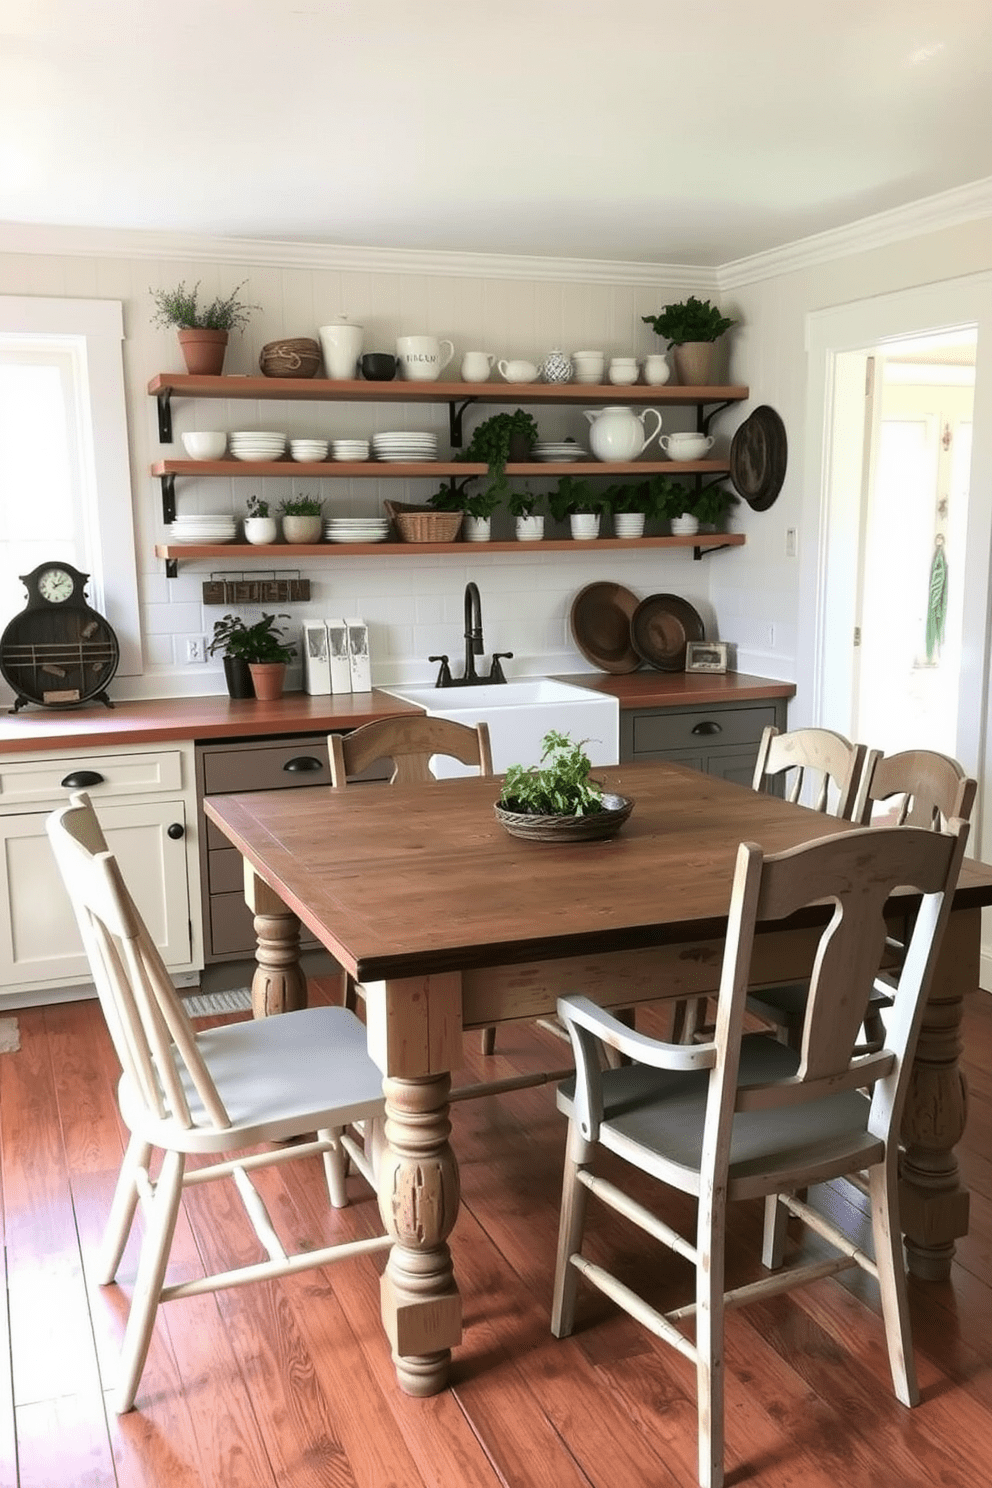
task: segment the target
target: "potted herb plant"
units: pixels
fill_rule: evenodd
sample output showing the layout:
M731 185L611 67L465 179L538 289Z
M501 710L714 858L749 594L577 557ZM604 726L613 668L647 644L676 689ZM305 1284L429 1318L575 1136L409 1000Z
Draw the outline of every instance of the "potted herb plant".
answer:
M247 628L242 617L228 614L214 623L213 636L207 648L211 655L221 650L228 693L232 699L254 698L255 694L246 653L247 641Z
M504 466L511 460L526 460L539 432L535 419L523 409L517 408L511 413L498 413L484 420L474 429L470 442L457 456L460 461L485 463L488 467L489 484L486 489L493 499L493 509L505 500L509 492L509 485Z
M533 493L526 484L522 489L514 490L511 494L507 503L509 511L515 518L515 532L518 541L534 541L543 539L544 531L544 515L537 510L542 498L539 493Z
M460 511L464 513L463 535L467 541L489 541L491 537L491 519L500 503L500 497L493 484L473 494L467 489L477 477L470 477L460 482L454 481L438 490L429 500L429 505L440 511Z
M306 545L320 543L322 536L322 520L321 515L323 502L318 498L306 496L285 498L280 504L279 510L282 516L282 527L283 537L286 543Z
M588 540L598 536L601 517L607 506L602 492L595 490L588 479L567 474L561 477L556 486L547 496L549 510L555 521L569 520L571 534L574 539Z
M646 521L668 517L677 499L680 511L684 487L664 474L655 474L644 480L617 482L605 488L602 495L612 515L614 536L626 538L642 537Z
M237 297L247 280L238 285L226 296L217 295L211 302L204 304L199 300L200 280L189 290L183 280L174 289L149 289L156 306L153 325L176 328L188 373L214 375L221 374L230 331L244 329L253 312L261 307L243 302Z
M273 700L281 697L284 686L286 665L296 654L296 646L284 641L276 620L291 618L288 614L267 614L263 612L261 619L249 626L240 617L228 614L215 623L213 636L208 649L211 654L222 649L229 690L232 697L254 696L261 700ZM232 691L231 674L239 672L237 667L228 665L229 660L247 664L254 693Z
M656 334L666 338L672 347L678 381L686 386L707 386L712 376L713 344L737 322L721 314L718 306L690 295L687 300L664 305L659 314L641 316L644 323L651 325Z
M247 512L244 521L245 538L251 545L270 544L276 541L278 530L276 519L270 515L270 507L268 502L252 495L247 502Z
M633 804L628 798L604 793L601 787L590 778L591 763L583 748L585 741L573 742L567 734L552 730L543 737L540 765L534 766L511 765L506 771L501 794L495 805L496 818L511 835L540 841L587 840L611 836L620 828L631 812Z

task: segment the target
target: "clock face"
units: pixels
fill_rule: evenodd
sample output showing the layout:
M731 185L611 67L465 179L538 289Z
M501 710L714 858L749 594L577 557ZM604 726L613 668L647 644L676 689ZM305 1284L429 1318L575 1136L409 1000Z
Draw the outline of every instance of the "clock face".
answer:
M39 594L50 603L59 604L70 598L74 591L75 585L73 578L66 570L58 567L52 567L43 571L39 577L37 586Z

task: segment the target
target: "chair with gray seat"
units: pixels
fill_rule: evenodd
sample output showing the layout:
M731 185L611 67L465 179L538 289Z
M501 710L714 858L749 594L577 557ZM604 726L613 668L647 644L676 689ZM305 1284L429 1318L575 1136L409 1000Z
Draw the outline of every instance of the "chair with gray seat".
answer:
M912 827L853 829L766 858L759 847L745 843L738 849L713 1040L677 1045L640 1036L581 995L561 998L557 1008L571 1035L576 1063L575 1083L560 1087L557 1103L569 1119L551 1327L558 1338L573 1332L579 1277L583 1277L696 1365L700 1485L720 1488L724 1474L724 1310L856 1266L876 1277L896 1398L909 1407L918 1400L898 1211L898 1133L918 1031L969 829L956 819L945 834ZM806 1003L801 1050L792 1050L766 1033L742 1035L756 925L781 921L812 905L822 905L824 921ZM592 1255L582 1249L589 1194L694 1265L695 1301L661 1313L603 1264L604 1237L597 1229ZM882 1050L858 1054L857 1041L885 935L885 909L894 890L915 889L919 904ZM875 1259L796 1196L798 1189L867 1169ZM756 1197L766 1197L765 1265L777 1273L725 1293L726 1203ZM599 1148L697 1201L694 1238L678 1232L626 1191L613 1161L608 1179L594 1171ZM809 1222L839 1253L783 1268L782 1230L774 1221L779 1210ZM601 1069L604 1047L632 1061L618 1068Z
M113 1200L97 1270L102 1285L115 1280L139 1202L144 1212L145 1228L124 1336L115 1407L120 1414L133 1407L160 1303L251 1281L276 1278L390 1246L388 1234L288 1255L249 1175L260 1167L321 1159L332 1206L345 1206L348 1156L371 1184L381 1142L384 1111L381 1074L367 1054L365 1029L350 1010L324 1006L195 1031L110 852L88 797L80 792L47 819L47 832L80 929L107 1026L123 1071L118 1090L120 1113L131 1134ZM267 1259L173 1285L164 1281L184 1188L230 1177ZM186 1171L188 1157L215 1159ZM152 1157L162 1154L156 1177L152 1176ZM361 1124L361 1143L346 1129Z

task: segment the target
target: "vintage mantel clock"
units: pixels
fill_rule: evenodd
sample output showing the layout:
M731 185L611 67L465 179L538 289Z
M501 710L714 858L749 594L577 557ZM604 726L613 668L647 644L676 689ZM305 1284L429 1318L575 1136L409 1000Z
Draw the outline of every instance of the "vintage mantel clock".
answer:
M44 562L29 574L20 577L28 593L25 609L8 623L0 639L0 673L17 695L12 713L29 703L55 708L70 708L95 698L112 708L106 689L119 663L119 642L110 624L85 601L85 587L89 577L63 561Z

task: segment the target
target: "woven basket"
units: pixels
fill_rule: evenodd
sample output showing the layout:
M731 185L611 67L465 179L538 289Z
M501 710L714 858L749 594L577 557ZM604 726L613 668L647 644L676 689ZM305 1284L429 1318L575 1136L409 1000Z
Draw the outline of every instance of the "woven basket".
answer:
M438 511L433 508L404 503L386 501L383 506L396 527L402 541L414 543L445 543L454 542L458 536L463 520L463 513Z
M590 816L544 816L508 811L497 802L494 806L496 818L509 834L524 839L565 844L580 841L602 840L616 834L630 816L634 803L630 798L604 793L602 798L604 811Z
M311 338L293 338L266 344L262 349L259 358L259 366L264 376L306 378L315 376L321 364L321 352L319 344Z

